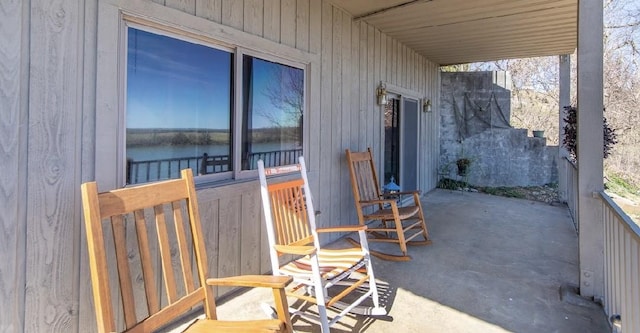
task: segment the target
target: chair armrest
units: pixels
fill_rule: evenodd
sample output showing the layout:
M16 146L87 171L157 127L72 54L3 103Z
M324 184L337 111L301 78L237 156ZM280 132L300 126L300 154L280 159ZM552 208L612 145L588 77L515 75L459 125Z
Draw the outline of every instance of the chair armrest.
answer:
M315 230L319 233L328 232L353 232L367 229L367 225L351 225L347 226L339 226L322 228L318 228Z
M394 199L376 199L372 200L362 200L358 202L362 205L382 204L389 204L394 203L397 201Z
M296 246L278 245L274 245L274 247L278 252L287 254L300 255L310 255L315 253L317 249L313 246Z
M237 276L221 278L210 278L206 280L207 285L214 286L230 286L253 287L280 288L284 288L293 280L292 277L286 276L249 275L244 275L242 276Z

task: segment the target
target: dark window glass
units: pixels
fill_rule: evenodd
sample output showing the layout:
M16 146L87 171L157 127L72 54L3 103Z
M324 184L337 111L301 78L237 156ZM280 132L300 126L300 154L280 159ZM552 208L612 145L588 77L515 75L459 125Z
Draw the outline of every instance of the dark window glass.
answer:
M127 161L126 182L132 184L180 177L180 169L191 168L195 174L214 173L232 171L232 75L233 53L133 28L128 28L126 123L126 157Z
M400 99L390 98L384 109L385 140L384 153L384 184L387 184L393 180L396 184L400 184L399 176L400 162Z
M304 73L301 69L245 55L243 59L243 104L242 149L242 170L251 170L257 168L256 160L263 159L267 166L285 165L297 162L298 156L302 155L304 100Z

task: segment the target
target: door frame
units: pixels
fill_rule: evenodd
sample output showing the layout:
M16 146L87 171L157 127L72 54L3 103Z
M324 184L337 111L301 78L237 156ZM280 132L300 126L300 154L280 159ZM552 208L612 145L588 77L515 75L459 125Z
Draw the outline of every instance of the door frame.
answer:
M422 106L426 98L418 92L388 83L383 81L382 83L386 86L386 90L389 98L400 98L400 118L404 110L404 100L407 98L417 101L418 123L418 127L417 131L418 135L416 139L416 152L417 156L416 175L417 189L422 191L422 176L419 171L422 158L421 144L423 124ZM376 154L377 157L379 155L377 169L382 171L378 173L378 178L384 177L384 152L385 136L384 113L384 106L378 106L380 118L380 140ZM400 135L400 159L402 162L405 144L402 135ZM399 182L402 181L402 166L399 171ZM378 180L381 185L384 179L382 178Z

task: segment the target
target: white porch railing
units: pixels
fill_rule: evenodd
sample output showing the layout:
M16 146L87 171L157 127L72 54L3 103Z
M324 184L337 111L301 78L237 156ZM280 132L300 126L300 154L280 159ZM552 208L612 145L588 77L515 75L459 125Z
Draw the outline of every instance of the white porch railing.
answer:
M576 231L579 227L577 212L578 206L578 173L576 164L565 157L563 158L563 162L566 172L566 178L567 204L573 220Z
M605 193L601 191L600 195L602 199L604 229L605 287L604 308L608 316L620 315L621 332L640 332L640 227L632 221L626 213Z

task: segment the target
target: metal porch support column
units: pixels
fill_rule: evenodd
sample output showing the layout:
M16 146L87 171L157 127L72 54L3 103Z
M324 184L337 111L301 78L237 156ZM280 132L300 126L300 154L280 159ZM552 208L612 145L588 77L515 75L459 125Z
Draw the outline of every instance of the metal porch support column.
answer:
M602 205L596 193L603 190L603 0L578 0L578 47L577 70L578 82L577 86L578 106L577 120L578 124L577 145L578 167L578 204L579 238L580 290L581 296L600 298L604 293L604 238Z
M558 162L558 194L561 201L566 202L567 198L567 163L564 161L568 154L562 143L564 136L564 131L566 112L563 107L570 105L570 91L571 85L570 74L571 70L570 61L570 55L561 55L559 58L559 129Z

